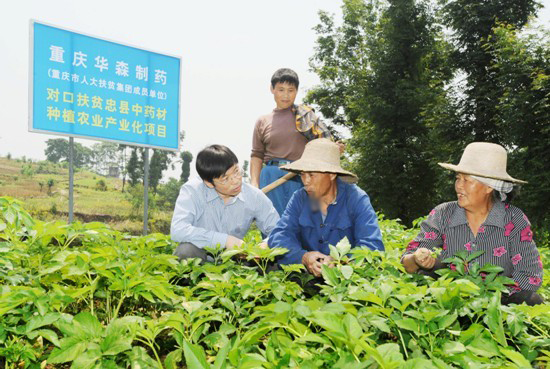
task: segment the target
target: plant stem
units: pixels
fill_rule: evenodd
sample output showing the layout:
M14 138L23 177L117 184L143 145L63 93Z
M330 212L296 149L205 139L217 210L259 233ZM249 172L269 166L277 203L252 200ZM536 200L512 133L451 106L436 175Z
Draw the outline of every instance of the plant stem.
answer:
M405 356L408 361L408 356L407 349L405 345L404 339L402 335L401 330L398 329L399 334L400 336L404 351Z
M126 297L126 293L124 292L121 297L119 302L116 308L112 317L111 316L111 320L115 319L118 315L120 309L124 300Z

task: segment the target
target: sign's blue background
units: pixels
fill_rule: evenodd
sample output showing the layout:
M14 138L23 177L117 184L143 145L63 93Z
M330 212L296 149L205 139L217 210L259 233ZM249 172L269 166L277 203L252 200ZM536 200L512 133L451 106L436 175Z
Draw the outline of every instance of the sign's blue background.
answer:
M30 129L92 138L113 140L129 144L137 144L177 150L179 141L179 99L180 59L71 32L35 22L33 26L33 93L32 124ZM116 83L158 91L166 93L166 100L116 90ZM146 117L143 110L138 116L131 110L133 104L140 104L145 110L145 105L149 105L166 110L166 120ZM80 83L84 75L89 84L91 79L111 81L115 83L115 90ZM113 117L118 121L125 119L130 122L129 132L121 131L119 123L105 128L106 117ZM52 45L62 47L64 51L62 63L50 60ZM82 66L73 66L73 53L79 51L87 55L86 68ZM116 61L123 61L128 64L129 72L127 77L117 75L115 71ZM136 79L136 65L148 68L148 81ZM75 123L64 123L63 118L63 109L72 109L75 113ZM47 106L57 107L62 115L56 120L47 118ZM105 57L108 61L108 69L102 71L96 67L96 56ZM79 93L89 95L89 107L77 106L77 97ZM67 71L71 77L69 81L51 78L52 70L58 70L60 74ZM166 84L155 83L155 73L157 69L166 71ZM83 111L89 114L90 125L82 125L78 123L78 111ZM58 102L47 100L47 88L60 90ZM92 127L92 117L99 113L103 118L103 127ZM103 109L92 108L92 96L101 96ZM116 112L109 112L104 109L108 99L114 99L116 103ZM121 100L127 101L130 109L128 114L118 112ZM150 135L145 132L145 123L155 123L155 135ZM142 134L134 133L131 126L135 119L141 123ZM166 138L157 137L157 128L159 124L166 126ZM63 102L63 91L73 92L73 103ZM72 82L72 74L79 74L79 82Z

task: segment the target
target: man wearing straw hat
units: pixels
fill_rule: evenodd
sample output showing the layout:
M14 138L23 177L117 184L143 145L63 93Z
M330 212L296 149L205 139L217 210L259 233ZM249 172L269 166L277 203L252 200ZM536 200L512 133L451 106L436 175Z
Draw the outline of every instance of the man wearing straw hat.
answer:
M536 292L541 285L543 276L543 265L534 241L530 223L526 215L518 208L510 204L514 186L526 182L512 177L507 172L507 152L501 145L485 142L473 142L466 147L458 165L443 163L438 163L442 167L456 172L455 190L458 200L437 205L421 225L421 231L417 237L410 242L401 260L407 272L425 274L436 277L435 270L448 267L442 261L455 255L460 252L469 255L476 253L481 254L466 263L448 265L452 269L467 272L475 262L482 268L486 263L502 267L502 274L513 279L515 283L510 286L510 295L502 297L504 304L525 302L529 305L541 304L544 300ZM441 250L441 254L435 259L429 254L436 250Z
M340 167L340 154L339 145L325 138L311 140L305 147L304 153L300 159L280 168L300 174L304 187L294 193L277 225L270 235L268 243L270 247L284 247L290 251L277 261L281 264L303 264L309 272L318 277L321 273L322 264L330 264L329 245L335 245L346 236L353 246L365 246L373 250L385 250L375 212L366 193L351 182L355 182L357 178L354 174Z

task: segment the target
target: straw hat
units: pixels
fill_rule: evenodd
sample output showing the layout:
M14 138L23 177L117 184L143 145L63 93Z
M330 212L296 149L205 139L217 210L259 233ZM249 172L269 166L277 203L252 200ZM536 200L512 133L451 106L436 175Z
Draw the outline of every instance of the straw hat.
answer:
M281 169L293 172L315 172L334 173L341 177L341 179L347 182L353 183L357 182L357 176L351 172L344 170L340 165L340 153L338 144L337 144L326 138L318 138L307 143L301 158L287 165L281 166Z
M497 144L484 142L475 142L469 144L465 149L458 165L443 163L437 163L442 167L456 172L501 180L516 183L528 183L512 177L506 172L507 162L507 152L503 147Z

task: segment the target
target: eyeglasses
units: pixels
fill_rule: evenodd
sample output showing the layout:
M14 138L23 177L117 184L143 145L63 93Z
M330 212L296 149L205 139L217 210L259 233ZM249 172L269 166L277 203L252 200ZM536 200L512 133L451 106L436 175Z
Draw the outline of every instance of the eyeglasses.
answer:
M232 180L234 179L241 180L244 174L244 171L241 169L232 174L223 176L219 179L216 179L216 183L217 182L222 185L224 185L228 183Z

